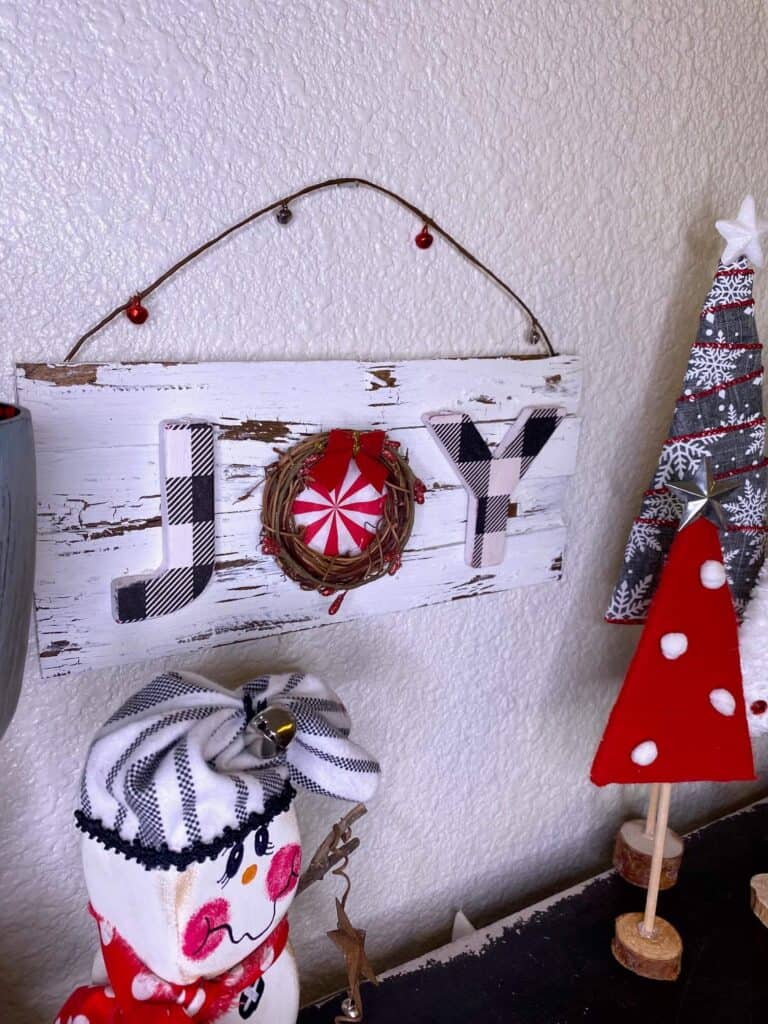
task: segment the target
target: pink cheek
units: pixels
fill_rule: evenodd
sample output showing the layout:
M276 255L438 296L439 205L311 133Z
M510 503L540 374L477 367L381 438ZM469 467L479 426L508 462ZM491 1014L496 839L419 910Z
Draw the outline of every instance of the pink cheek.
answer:
M183 933L182 946L182 953L191 960L202 960L215 951L224 939L226 934L224 930L217 931L211 934L211 929L223 924L227 924L229 920L229 903L223 899L216 899L205 904L191 917Z
M290 844L280 848L273 857L266 879L266 888L269 899L274 902L290 893L298 883L301 866L301 847L297 844Z

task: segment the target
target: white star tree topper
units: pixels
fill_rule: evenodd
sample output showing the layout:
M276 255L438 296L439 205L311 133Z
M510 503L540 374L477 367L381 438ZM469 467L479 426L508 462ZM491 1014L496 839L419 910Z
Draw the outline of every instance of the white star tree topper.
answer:
M715 226L726 242L726 247L722 255L722 261L725 265L734 263L741 255L745 255L756 268L764 267L764 258L761 243L761 237L768 232L768 222L757 218L753 195L747 195L742 202L735 220L717 220Z

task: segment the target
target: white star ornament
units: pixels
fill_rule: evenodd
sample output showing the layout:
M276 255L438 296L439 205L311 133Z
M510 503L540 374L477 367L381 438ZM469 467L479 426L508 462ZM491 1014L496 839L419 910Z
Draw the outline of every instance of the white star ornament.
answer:
M726 241L726 247L722 255L722 262L727 265L733 263L742 255L746 256L755 267L760 268L764 267L764 258L760 240L762 236L768 232L768 222L756 218L755 203L753 195L747 195L743 200L735 220L718 220L715 225L718 231Z

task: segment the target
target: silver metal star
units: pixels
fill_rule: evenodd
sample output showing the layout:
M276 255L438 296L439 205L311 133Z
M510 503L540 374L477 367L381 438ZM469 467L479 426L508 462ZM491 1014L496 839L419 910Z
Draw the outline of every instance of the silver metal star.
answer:
M668 489L684 501L684 509L678 529L681 530L702 515L723 529L728 522L719 500L725 495L735 490L739 485L737 481L715 481L712 471L710 456L705 456L695 469L692 477L667 484Z

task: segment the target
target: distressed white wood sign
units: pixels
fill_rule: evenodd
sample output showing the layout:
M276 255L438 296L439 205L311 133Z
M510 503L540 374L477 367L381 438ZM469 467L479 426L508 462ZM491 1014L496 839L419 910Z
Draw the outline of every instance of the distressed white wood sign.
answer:
M38 486L37 628L42 673L49 676L180 653L387 612L435 604L560 578L565 537L563 506L568 481L575 467L581 370L576 356L558 356L544 359L496 358L366 363L347 361L294 363L129 363L64 365L24 364L17 366L17 397L32 413L36 441ZM415 526L399 572L349 593L335 618L328 617L328 598L299 589L260 548L261 491L265 468L280 452L310 434L334 428L383 429L407 451L414 472L428 487L425 504L417 507ZM164 420L189 417L215 424L215 569L212 581L195 601L174 613L142 622L116 623L111 608L111 582L161 564L159 425ZM467 501L463 486L422 423L423 413L451 409L469 414L490 446L495 446L522 409L534 405L562 406L567 414L522 481L509 510L505 559L501 564L477 571L464 562Z

